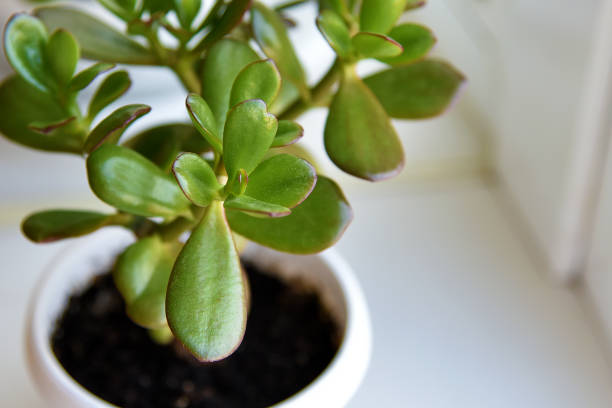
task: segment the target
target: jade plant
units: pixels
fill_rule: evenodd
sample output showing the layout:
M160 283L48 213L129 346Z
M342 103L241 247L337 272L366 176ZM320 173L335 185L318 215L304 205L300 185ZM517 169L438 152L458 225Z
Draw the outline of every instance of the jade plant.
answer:
M15 73L0 84L0 132L13 141L35 149L83 156L90 188L99 199L117 209L114 214L79 210L49 210L31 214L21 225L26 237L38 243L85 235L105 226L116 225L132 230L137 240L119 256L113 274L131 320L148 329L157 341L179 340L198 360L212 361L227 357L240 343L246 327L250 288L241 267L237 243L244 238L278 250L301 254L314 253L334 245L352 219L352 210L337 183L318 173L292 144L303 136L303 129L295 120L313 106L329 108L323 138L328 156L343 172L375 182L399 173L404 162L403 149L390 118L415 119L436 116L448 107L465 78L448 63L427 57L436 40L431 31L420 24L397 22L405 11L424 5L422 0L319 0L317 21L292 21L285 11L306 1L292 1L272 7L252 0L98 0L125 30L121 31L75 7L53 4L11 17L4 30L4 50ZM129 126L152 110L145 104L123 105L101 118L101 113L126 92L132 83L127 72L114 64L162 66L173 71L185 87L186 112L192 123L172 123L145 130L126 139L122 137ZM287 32L295 24L315 24L337 56L320 82L310 85ZM355 71L358 61L376 58L384 69L363 79ZM77 63L81 57L93 62L77 73ZM87 90L97 77L98 88L92 94ZM86 105L80 95L92 95Z

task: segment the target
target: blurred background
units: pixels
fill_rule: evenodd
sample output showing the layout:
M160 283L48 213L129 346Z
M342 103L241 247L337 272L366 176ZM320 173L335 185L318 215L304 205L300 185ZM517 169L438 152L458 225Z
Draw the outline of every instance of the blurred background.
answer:
M612 1L600 0L430 0L425 8L404 15L406 21L420 21L431 27L439 40L434 54L449 60L468 76L468 84L454 109L439 119L395 122L408 156L404 173L390 181L372 184L342 174L334 168L322 149L323 111L310 111L301 120L305 128L304 142L314 153L326 173L338 178L355 210L355 220L337 247L353 266L366 292L374 325L374 350L368 375L349 408L372 407L602 407L612 407L612 250L612 157L609 153L612 125ZM0 139L0 254L5 270L0 276L0 313L3 331L1 397L7 407L43 407L26 375L22 347L22 330L28 296L46 263L69 242L37 247L20 236L19 221L31 211L50 207L103 208L88 188L82 158L33 151ZM134 85L120 103L148 103L154 112L128 130L132 134L149 125L187 118L184 108L184 94L178 81L165 69L129 68ZM311 82L315 82L332 62L332 53L314 26L315 6L305 5L289 12L300 24L292 33ZM3 25L11 13L29 9L33 4L15 0L1 1L0 16ZM94 2L80 1L92 13L104 15ZM0 76L5 77L11 70L1 57ZM365 72L378 68L368 64L358 67Z

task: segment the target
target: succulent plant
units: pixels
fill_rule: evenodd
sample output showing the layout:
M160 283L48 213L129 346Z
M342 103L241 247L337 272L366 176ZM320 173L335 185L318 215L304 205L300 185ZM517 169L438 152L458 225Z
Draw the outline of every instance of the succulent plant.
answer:
M249 287L241 267L236 241L244 238L283 251L301 254L315 253L334 245L352 219L352 210L337 183L317 173L313 165L286 148L303 137L303 129L295 120L310 107L329 107L323 138L328 157L341 169L354 176L373 181L389 178L400 171L404 162L403 149L390 118L417 119L436 116L447 108L465 78L448 63L426 57L436 40L428 28L412 23L396 23L404 11L424 5L420 0L318 0L317 27L336 54L336 60L319 82L311 86L289 38L285 10L306 1L290 1L274 8L249 0L218 0L205 4L200 0L98 0L126 27L123 33L75 7L63 5L39 7L30 14L17 14L7 23L3 39L7 58L16 72L0 84L0 132L13 141L35 149L81 155L85 160L89 185L96 196L117 210L111 214L79 210L47 210L30 215L23 222L23 233L37 243L84 235L111 224L131 229L138 239L120 255L113 273L116 285L126 302L127 313L135 323L150 329L154 339L167 340L173 336L201 361L214 361L228 356L242 342L248 311ZM150 106L139 104L121 106L102 119L99 114L128 90L131 84L127 70L115 69L115 64L162 66L174 71L186 89L186 109L192 123L173 123L148 129L126 140L121 138L130 125L151 111ZM362 59L377 59L387 67L363 79L356 73L356 64ZM79 96L98 76L105 76L86 107L81 106ZM75 72L80 58L95 61L81 72Z

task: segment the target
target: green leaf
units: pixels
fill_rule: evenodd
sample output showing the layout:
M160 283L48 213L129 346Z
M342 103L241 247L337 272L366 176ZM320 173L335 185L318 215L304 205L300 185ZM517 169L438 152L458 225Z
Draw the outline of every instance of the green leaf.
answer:
M230 39L223 39L211 47L203 63L202 76L202 96L206 101L214 115L218 128L218 134L222 134L224 125L230 102L230 90L239 72L247 65L260 59L258 55L245 43ZM228 61L232 62L230 65Z
M230 99L230 108L241 102L252 99L262 99L268 107L272 104L279 92L281 84L281 78L275 64L271 59L267 59L251 63L241 70L236 79L232 87Z
M204 99L195 93L188 94L186 101L186 107L193 124L198 131L204 138L217 152L222 153L222 143L217 132L217 125L214 114Z
M393 177L402 169L404 162L404 156L401 143L385 111L374 95L353 72L345 74L338 91L331 103L324 133L324 141L326 150L329 156L338 167L349 174L372 181L376 181ZM396 88L395 92L399 93L402 88Z
M353 46L360 56L366 58L379 58L400 56L399 55L404 51L401 45L391 38L381 34L362 32L358 32L352 39Z
M239 346L245 331L247 314L246 299L247 285L229 227L226 220L222 203L215 200L208 208L203 220L193 232L178 257L171 275L166 298L166 312L169 325L176 338L196 357L203 361L216 361L228 356Z
M136 120L151 111L150 106L139 104L123 106L116 110L98 124L90 133L83 147L84 151L90 153L102 145L107 143L116 144L126 129Z
M349 12L347 7L346 0L319 0L319 5L321 10L331 10L335 12L340 15L343 15Z
M317 178L315 169L305 160L289 154L280 154L271 157L262 162L249 177L249 179L245 193L246 195L259 200L283 206L289 208L294 208L305 200L312 191L315 186Z
M73 36L68 31L61 29L57 29L50 37L45 51L46 59L48 63L48 68L55 78L56 82L63 87L68 85L74 74L80 55L80 51L77 43Z
M223 147L225 167L230 178L242 168L249 174L253 171L262 159L271 145L278 127L278 120L271 114L267 113L265 103L260 100L249 100L236 105L228 114L227 122L224 130Z
M278 123L278 128L274 139L272 143L271 147L281 147L285 146L290 145L296 142L302 137L304 132L303 127L296 122L288 120L280 120Z
M316 23L319 30L339 57L346 58L350 56L352 51L351 36L348 28L342 17L335 12L329 9L322 11L320 15L317 18Z
M148 217L157 216L165 218L171 218L189 213L190 202L186 198L172 176L166 174L153 163L131 149L109 144L105 144L93 152L87 159L87 167L89 184L93 192L104 202L125 212Z
M201 6L201 0L174 0L174 9L176 10L178 18L181 25L185 30L190 30L193 22L199 11Z
M176 158L173 165L172 170L179 185L188 199L196 205L204 207L208 206L214 199L218 197L218 192L222 187L219 183L213 170L206 161L195 153L183 153Z
M278 115L282 113L300 98L299 92L295 86L289 81L281 81L281 87L278 95L272 104L269 108L269 111L276 115Z
M407 4L407 0L363 0L360 13L360 31L385 34L393 27L403 12Z
M172 7L172 2L171 2L167 0L144 0L144 9L150 11L151 13L152 14L158 12L165 12L169 11Z
M136 151L156 164L165 172L169 171L175 159L181 151L192 152L200 154L211 150L211 146L203 139L198 131L190 124L178 124L172 124L164 125L148 129L126 141L123 145Z
M296 143L278 148L269 150L265 158L266 159L274 156L280 154L290 154L305 160L312 165L315 169L317 174L322 172L319 164L313 155L311 151L304 146L304 144Z
M241 235L260 244L285 252L304 254L315 253L323 250L333 245L340 237L352 219L352 210L339 187L331 180L320 175L313 191L303 203L293 209L289 216L278 218L258 218L233 210L228 210L227 217L232 230Z
M100 111L123 95L131 87L131 81L129 75L126 71L121 70L113 73L106 77L91 100L89 106L88 113L88 117L91 121L97 116Z
M293 83L300 92L303 98L309 99L309 91L307 86L305 73L298 59L292 44L288 36L287 30L280 16L273 10L268 8L261 3L255 2L251 11L252 24L254 37L265 54L274 60L283 78Z
M431 59L427 59L408 65L395 67L378 73L364 79L365 83L373 92L389 115L395 118L414 119L429 118L443 113L451 104L465 80L464 76L452 66L442 61Z
M222 39L227 34L231 32L242 20L245 13L251 6L252 0L234 0L228 3L223 14L215 23L212 29L198 46L197 49L206 49L216 42Z
M138 9L139 4L142 4L142 1L136 0L98 0L103 6L123 20L128 22L138 17Z
M51 151L68 152L80 154L86 129L80 128L74 121L68 126L62 128L60 132L55 132L51 135L43 135L33 130L29 126L33 123L57 123L65 121L70 116L57 103L52 96L37 89L18 76L10 76L0 86L0 132L13 141L32 148Z
M7 59L16 72L26 81L41 91L50 93L56 90L56 86L52 74L47 68L45 54L48 38L47 32L43 24L37 19L31 16L23 14L15 14L8 22L5 29L4 40L4 46Z
M116 66L113 64L102 62L98 62L85 69L77 74L71 81L68 88L72 91L79 91L85 88L92 83L97 76L114 68Z
M85 235L95 231L100 228L113 223L114 216L90 211L66 210L48 210L29 215L22 223L22 231L27 238L37 243L48 242Z
M125 300L127 314L135 323L148 328L159 328L166 325L165 301L166 291L176 254L168 244L164 244L157 234L142 239L131 245L124 251L118 259L113 274L115 284Z
M407 0L405 10L410 10L424 6L427 2L426 0Z
M61 129L67 126L73 122L77 118L74 116L73 116L57 121L58 120L48 121L36 121L29 124L28 128L38 133L45 135L53 135Z
M259 214L263 214L270 217L282 217L291 213L291 209L279 205L259 200L245 195L234 196L227 199L224 203L225 208L243 211L248 213Z
M407 23L395 27L390 31L389 36L399 43L403 47L403 51L399 56L387 58L377 58L383 62L392 65L403 65L412 63L425 57L435 44L437 40L431 31L426 27L416 24Z
M60 28L65 28L73 34L80 45L83 57L95 60L114 63L137 64L151 65L157 63L157 59L153 53L142 45L91 16L73 8L58 6L35 8L34 15L41 19L50 31Z

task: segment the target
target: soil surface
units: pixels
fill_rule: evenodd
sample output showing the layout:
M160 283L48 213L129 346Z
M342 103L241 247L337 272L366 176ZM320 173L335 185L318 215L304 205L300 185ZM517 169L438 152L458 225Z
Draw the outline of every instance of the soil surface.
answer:
M248 407L266 407L285 399L311 383L328 365L338 349L339 339L338 328L320 304L318 297L295 285L289 286L277 279L261 273L251 265L245 265L252 291L252 303L245 338L236 352L225 360L210 364L201 364L177 351L180 345L161 346L151 340L146 330L132 323L125 315L123 300L114 285L110 274L99 277L82 293L72 297L52 337L53 350L67 372L86 388L103 399L123 408Z

